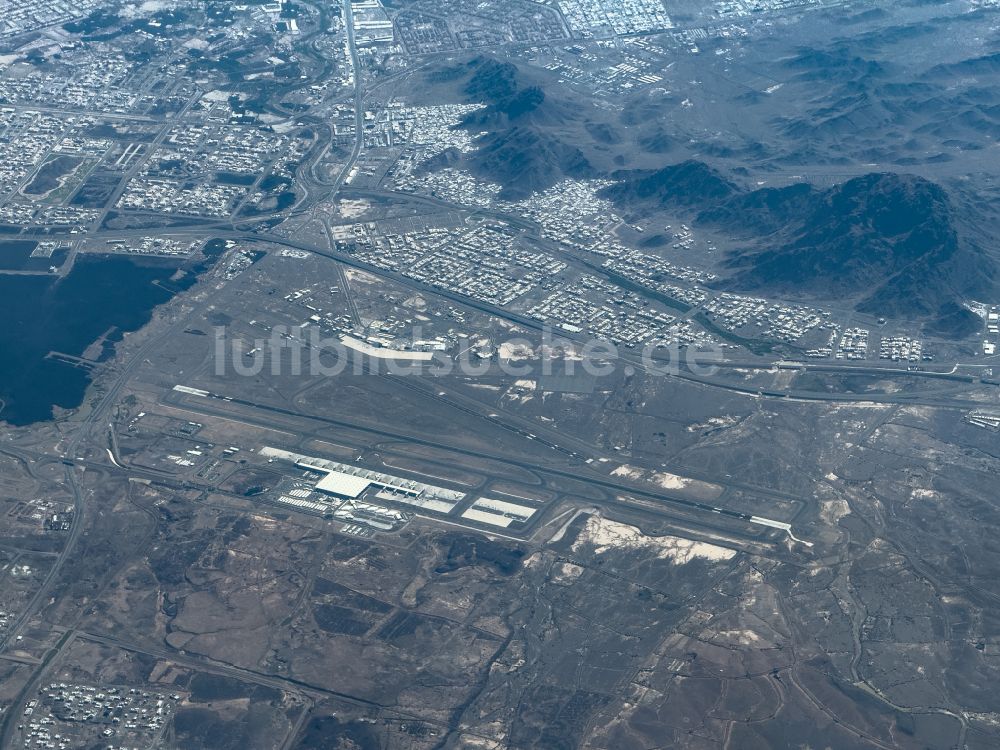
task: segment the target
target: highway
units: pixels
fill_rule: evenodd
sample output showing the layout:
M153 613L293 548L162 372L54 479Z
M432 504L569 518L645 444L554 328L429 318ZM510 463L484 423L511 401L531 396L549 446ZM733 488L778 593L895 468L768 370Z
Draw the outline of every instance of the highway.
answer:
M456 304L488 314L533 331L541 332L546 330L546 326L533 318L510 310L410 278L404 274L375 266L357 259L349 254L321 247L298 240L265 233L250 235L237 232L224 233L220 236L239 241L254 241L267 242L300 250L331 259L374 275L388 279L412 289L446 299ZM707 386L758 397L787 398L806 401L905 404L967 409L981 406L981 402L928 398L919 393L872 394L828 393L789 389L766 389L729 382L708 376L697 375L687 370L681 369L668 375ZM621 360L640 370L650 370L639 355L620 349ZM554 339L584 344L589 341L589 337L560 330L551 332ZM939 379L948 374L933 371L904 371L907 376ZM805 369L840 369L835 365L813 365L804 363L799 366ZM755 362L754 367L776 367L779 360ZM958 375L946 378L968 383L968 376ZM870 372L877 369L880 375L882 369L866 365L862 370ZM993 384L980 378L972 381L988 385ZM853 366L843 365L844 370L849 371Z
M629 458L603 451L587 434L571 434L481 401L442 379L394 377L393 385L426 399L474 421L474 426L500 445L481 448L464 444L460 436L421 431L417 422L398 424L359 417L316 414L305 388L290 399L269 403L232 382L218 388L232 387L234 396L219 392L204 397L172 391L160 394L161 411L232 420L265 429L289 423L299 444L343 433L345 449L363 445L364 460L377 467L376 458L389 470L420 477L419 450L406 451L416 445L442 453L425 465L443 467L447 458L466 457L470 465L485 461L496 463L495 474L462 468L467 475L483 477L476 490L487 487L507 467L538 479L538 490L549 498L521 531L504 531L459 517L476 492L448 514L420 510L421 517L535 547L555 521L577 512L608 511L614 518L662 533L674 529L763 558L779 560L792 566L815 562L808 548L813 542L796 538L789 524L813 503L812 499L752 485L726 475L724 479L678 470L690 478L723 486L723 494L711 502L663 489L654 484L608 475L609 468ZM331 151L332 133L323 114L297 116L294 103L269 105L295 127L313 118L315 133L307 155L295 169L296 205L243 220L236 218L247 198L237 202L229 217L222 220L139 212L123 212L126 218L151 220L152 226L121 230L106 229L104 223L131 181L145 167L147 156L160 146L202 94L194 92L173 119L125 115L101 115L134 123L156 123L142 156L124 166L119 182L85 235L89 242L154 235L217 238L248 244L288 247L333 261L345 292L349 289L343 268L354 268L401 287L488 316L537 335L547 327L532 317L362 261L332 245L320 245L267 227L268 222L302 217L308 225L320 221L329 233L333 200L348 197L403 202L426 209L455 211L459 216L499 219L520 230L530 246L540 248L586 272L595 274L665 305L677 307L668 297L577 256L559 242L544 237L538 224L515 214L458 205L444 200L388 190L352 189L349 180L363 158L366 95L374 109L374 90L422 67L418 65L398 74L385 76L366 90L357 43L352 5L349 1L342 4L346 49L353 71L352 83L337 89L337 105L353 101L354 139L349 156L337 150L337 170L324 171L323 158ZM0 652L12 646L31 625L56 608L49 604L72 579L74 561L79 560L102 503L108 498L94 477L139 480L171 488L191 502L246 509L254 500L222 492L217 484L190 474L133 465L135 444L122 433L123 455L113 413L145 362L194 317L204 315L211 300L159 329L136 334L148 337L133 347L129 338L118 351L123 358L97 370L99 390L93 389L77 416L58 424L61 440L54 449L6 447L3 452L21 459L33 477L36 466L61 464L62 482L74 508L71 526L58 553L41 553L50 564L27 603L0 637ZM880 404L890 407L928 406L940 409L969 410L984 405L967 392L999 384L983 375L933 368L917 370L891 365L791 362L761 358L718 362L716 373L698 373L684 366L667 376L692 385L685 392L711 388L719 394L737 394L748 399L841 404ZM283 748L288 750L302 728L312 705L328 699L347 702L362 712L414 719L441 727L446 739L453 725L408 714L387 703L320 687L303 681L228 664L153 642L135 644L106 631L99 618L84 618L85 607L79 613L60 610L60 627L49 624L50 636L43 647L33 642L31 656L6 655L28 677L18 689L10 688L12 700L0 720L0 747L11 747L26 704L50 670L63 669L64 657L77 642L133 652L175 663L188 670L213 674L298 695L305 702L294 718ZM774 381L786 386L762 386L741 381L734 369L772 369L784 371L838 375L845 374L906 381L899 392L828 392L801 386L801 378L789 377ZM741 511L733 497L739 491L782 502L789 510L785 520L779 521ZM321 70L287 87L289 91L331 78L332 60L324 60L313 40L325 32L325 20L316 32L304 38ZM657 368L633 350L621 350L621 365L652 377ZM796 679L794 664L787 671L791 683L836 724L843 722ZM586 335L560 331L556 337L575 344L589 343ZM872 432L898 410L887 408L866 426ZM628 576L619 576L611 565L601 574L618 580L623 588L635 585ZM198 372L159 373L159 377L188 378L196 384ZM888 747L885 742L844 725L875 746ZM702 595L730 595L730 588L706 588ZM109 568L104 580L113 581L127 568ZM355 320L361 320L357 305L348 293L347 303ZM938 585L916 562L910 566L926 580ZM32 110L68 114L69 110L41 106ZM86 596L100 607L104 590ZM385 454L400 459L400 468L391 468ZM632 415L638 413L631 402L619 411ZM151 508L139 508L151 514L154 525L162 521ZM44 236L38 225L23 236ZM731 565L752 563L740 554ZM428 60L456 54L449 52L426 56ZM6 549L17 555L27 551L11 545ZM318 5L323 15L336 6ZM962 721L964 738L965 717L942 710ZM525 638L542 637L527 628ZM414 511L412 505L396 504L402 510ZM637 655L618 652L619 657L635 659ZM860 640L856 640L857 662L861 654ZM315 208L323 200L327 214ZM310 56L305 50L295 64ZM137 391L145 399L150 391ZM660 582L666 590L673 582ZM94 113L79 111L82 118ZM343 69L338 52L337 67Z
M288 247L331 259L339 263L394 282L408 288L445 299L452 303L506 320L529 330L542 331L546 326L533 318L408 277L404 274L369 264L347 253L265 231L249 231L236 228L232 222L218 222L163 229L166 234L196 234L247 243L259 242ZM935 398L933 393L823 393L798 389L768 389L748 386L682 370L669 375L706 386L757 397L827 402L904 404L959 409L977 408L981 402L951 398ZM763 358L717 363L718 368L776 368L823 372L841 372L885 376L893 375L947 381L958 384L998 386L998 382L986 377L957 373L947 364L936 365L935 369L908 370L891 365L797 362ZM526 229L537 230L537 226L523 219L497 212L466 208L433 198L398 193L400 199L453 209L462 209L468 214L499 218ZM115 239L147 235L150 229L111 230L101 229L95 235ZM343 190L344 195L387 197L398 194L387 191ZM638 369L648 370L640 356L621 351L621 359ZM582 344L587 341L586 337L559 330L555 338ZM340 174L343 179L360 152L360 145L356 141L352 159Z

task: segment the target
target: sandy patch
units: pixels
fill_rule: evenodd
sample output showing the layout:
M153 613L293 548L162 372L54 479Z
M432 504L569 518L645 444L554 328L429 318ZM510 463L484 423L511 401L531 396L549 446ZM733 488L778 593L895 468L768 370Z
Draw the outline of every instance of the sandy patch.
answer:
M573 582L583 574L585 568L571 563L561 563L553 568L553 573L552 582L559 584L568 584Z
M349 219L359 217L366 213L371 208L371 204L367 201L363 199L344 199L338 202L338 211L344 217Z
M611 472L612 476L635 480L642 479L644 475L644 470L638 467L626 464L622 464Z
M354 282L370 284L376 284L380 283L380 279L373 275L357 269L349 269L345 268L344 273L350 282Z
M634 481L644 481L663 489L675 491L687 491L691 494L704 498L716 498L722 494L723 487L665 471L651 471L635 466L625 464L618 467L611 472L612 476L623 478Z
M851 512L849 505L845 500L838 498L839 499L821 501L820 506L820 516L824 523L831 525L836 525L840 519L850 514Z
M707 543L671 536L654 537L645 535L636 527L597 516L591 516L572 547L574 552L588 546L593 548L594 554L601 554L615 549L632 550L648 550L658 558L670 560L677 564L683 564L699 558L717 562L729 560L736 556L736 551Z
M693 480L674 474L666 472L653 473L652 479L658 485L666 489L683 489L691 484Z
M514 342L502 342L499 348L499 356L503 359L518 361L530 358L535 354L531 346Z
M757 646L765 643L764 639L758 634L752 630L744 629L740 630L726 630L717 632L718 638L733 643L737 643L743 646Z
M729 415L712 417L703 422L691 424L687 427L687 431L693 432L711 429L720 429L734 426L741 421L740 417Z

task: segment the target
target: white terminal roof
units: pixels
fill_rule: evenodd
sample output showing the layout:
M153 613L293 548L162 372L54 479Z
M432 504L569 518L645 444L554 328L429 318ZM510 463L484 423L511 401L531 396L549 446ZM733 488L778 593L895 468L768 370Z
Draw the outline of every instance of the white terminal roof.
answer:
M338 471L330 471L316 484L316 489L325 492L348 498L358 498L371 484L369 479Z
M512 523L513 519L503 516L478 510L474 507L470 507L462 513L462 517L483 523L506 528Z
M526 520L534 514L535 509L531 507L517 504L489 497L482 497L474 503L472 507L489 512L489 510L501 515L512 516Z

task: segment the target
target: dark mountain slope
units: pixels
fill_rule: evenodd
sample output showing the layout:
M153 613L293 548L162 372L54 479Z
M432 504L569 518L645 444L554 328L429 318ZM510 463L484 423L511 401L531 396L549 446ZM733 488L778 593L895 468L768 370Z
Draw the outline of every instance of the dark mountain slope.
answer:
M730 257L729 265L737 271L726 283L728 288L755 290L767 289L831 296L862 296L858 310L896 317L936 318L958 299L986 291L990 280L981 254L959 241L947 196L940 187L921 178L891 174L869 174L815 195L800 224L783 233L782 244Z
M993 285L993 273L982 251L959 239L950 202L942 188L919 177L890 174L870 174L847 181L827 191L785 191L777 207L754 200L749 211L731 211L728 222L741 221L744 226L763 225L777 233L764 248L732 255L727 263L736 273L723 283L729 289L807 294L816 296L858 298L857 310L873 314L934 320L953 333L970 334L977 319L970 313L957 314L958 303L965 299L986 294Z
M486 57L477 57L467 63L465 67L467 72L471 72L471 76L463 88L463 93L472 100L490 103L500 102L515 95L519 88L519 72L516 66L511 63Z
M486 179L496 181L503 185L501 197L508 200L522 199L539 190L543 190L560 179L563 175L576 178L594 177L594 170L580 150L550 135L544 130L515 126L501 131L488 133L477 140L478 148L468 159L468 164L473 173Z
M780 231L814 210L818 197L817 192L806 182L782 188L764 188L751 192L734 195L729 199L701 211L697 218L701 223L723 226L745 239L753 239Z
M933 67L924 74L924 78L930 79L939 78L951 81L967 76L977 76L992 75L1000 73L1000 52L968 59L957 62L940 64Z
M949 220L946 196L939 187L921 179L888 174L872 174L849 181L823 193L812 191L794 206L804 213L796 220L791 215L788 190L778 196L787 200L776 207L766 201L754 201L755 193L739 201L740 210L730 212L730 221L744 217L755 221L766 204L768 213L794 222L784 234L781 246L735 256L729 265L743 270L731 281L735 285L751 288L766 286L815 291L818 284L836 294L862 291L876 278L896 273L921 260L947 261L956 253L957 239Z
M731 254L724 263L732 274L718 283L727 290L854 300L858 311L899 318L924 319L939 332L965 336L973 332L979 320L960 305L966 299L987 297L995 288L995 272L991 259L959 230L952 201L941 187L917 176L886 173L863 175L823 191L806 184L744 192L706 165L687 162L652 173L632 173L603 193L621 206L639 213L657 208L694 209L697 223L718 227L748 242L749 248Z
M692 207L719 202L737 193L738 188L709 166L699 161L688 160L659 170L621 173L614 176L621 178L619 182L602 190L601 195L620 205L635 209L642 205L651 205L663 208L677 208Z
M512 201L547 188L566 177L583 178L597 176L597 172L581 149L576 146L580 134L587 134L587 140L614 142L615 134L587 117L587 111L547 94L537 79L528 79L514 64L481 55L448 70L448 79L459 81L459 90L466 102L484 104L483 108L467 115L458 126L475 133L485 133L476 141L477 149L464 157L462 164L475 174L502 186L501 197ZM430 169L439 166L439 161L424 167Z

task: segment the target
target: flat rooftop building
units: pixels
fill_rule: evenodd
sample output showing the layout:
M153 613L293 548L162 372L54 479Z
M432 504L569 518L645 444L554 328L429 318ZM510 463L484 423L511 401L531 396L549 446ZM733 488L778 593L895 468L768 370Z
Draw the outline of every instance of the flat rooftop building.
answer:
M346 498L354 499L360 496L371 484L369 479L337 471L329 471L316 485L316 489L326 493Z

